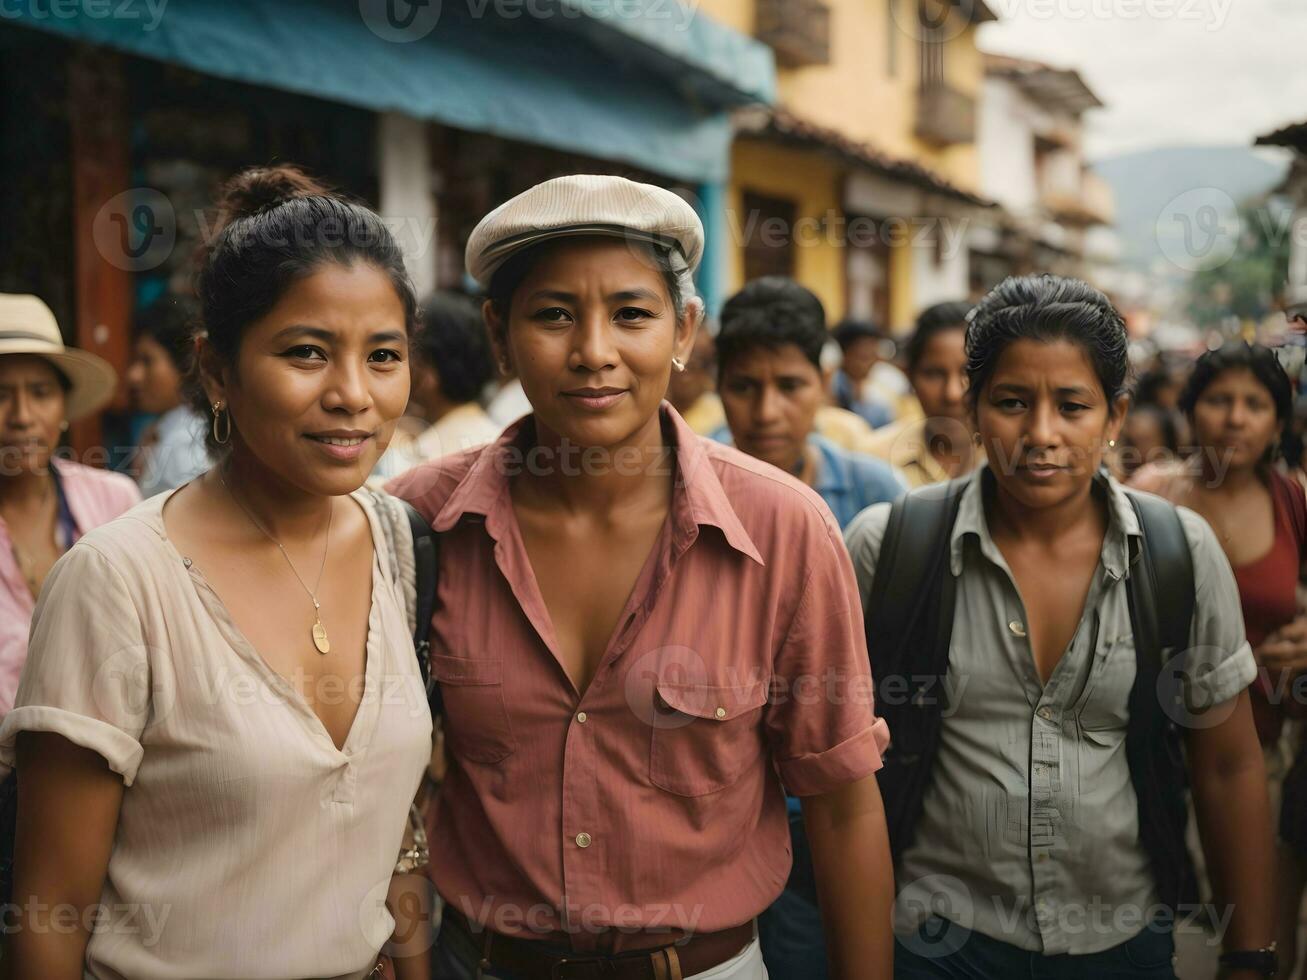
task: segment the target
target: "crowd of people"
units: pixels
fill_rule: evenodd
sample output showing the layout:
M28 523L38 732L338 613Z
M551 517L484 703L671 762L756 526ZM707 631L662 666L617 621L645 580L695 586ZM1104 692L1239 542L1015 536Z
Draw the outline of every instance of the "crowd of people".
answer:
M80 464L60 450L70 423L102 409L120 382L107 362L65 344L51 310L35 296L0 295L0 794L0 886L8 891L0 973L22 978L329 977L702 980L1173 977L1177 927L1201 919L1228 978L1294 976L1307 858L1307 594L1302 594L1307 528L1298 386L1275 349L1236 340L1189 361L1132 365L1126 325L1107 297L1084 282L1044 274L1007 279L982 298L931 305L901 342L868 321L831 323L817 295L789 277L749 281L708 324L693 279L706 243L695 211L672 192L615 177L578 175L546 181L486 214L467 244L467 270L481 294L415 296L400 250L378 215L288 166L243 171L223 186L214 234L197 259L193 295L158 298L139 315L126 386L144 424L121 473Z

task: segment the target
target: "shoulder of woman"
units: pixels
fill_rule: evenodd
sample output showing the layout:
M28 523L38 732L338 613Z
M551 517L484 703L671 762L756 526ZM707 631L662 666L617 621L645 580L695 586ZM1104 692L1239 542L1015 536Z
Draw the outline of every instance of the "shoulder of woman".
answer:
M54 464L65 487L96 501L108 517L115 517L127 511L142 500L138 485L126 475L66 460L59 460Z
M1130 488L1147 492L1169 499L1174 499L1180 491L1182 483L1187 477L1186 465L1180 461L1147 463L1134 473L1126 483Z
M483 453L495 451L496 445L492 443L437 458L421 464L385 482L383 486L384 492L412 505L429 521L433 521L444 504L467 476Z

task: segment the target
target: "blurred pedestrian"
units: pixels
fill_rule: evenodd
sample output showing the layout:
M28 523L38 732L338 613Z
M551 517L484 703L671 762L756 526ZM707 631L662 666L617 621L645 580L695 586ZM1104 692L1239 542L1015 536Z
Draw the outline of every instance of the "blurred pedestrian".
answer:
M1112 460L1117 467L1113 474L1128 482L1140 468L1148 464L1166 464L1177 459L1179 451L1179 436L1174 414L1154 404L1132 404L1122 430L1122 437Z
M1272 805L1279 803L1281 784L1292 763L1294 740L1282 738L1286 718L1307 716L1307 707L1295 695L1295 683L1307 670L1307 619L1297 597L1307 550L1307 498L1300 483L1277 469L1279 439L1293 416L1292 384L1272 349L1234 340L1199 357L1179 402L1194 431L1197 451L1189 460L1145 467L1136 474L1132 485L1157 493L1202 515L1214 530L1233 568L1247 633L1260 669L1252 690L1252 707L1270 781ZM1295 949L1297 915L1307 874L1307 864L1293 849L1283 848L1278 864L1281 874L1280 941L1289 966Z
M441 532L442 587L432 630L452 762L439 799L445 831L432 845L433 878L446 901L436 975L562 975L574 959L592 976L762 980L766 975L755 937L755 919L777 896L790 869L783 785L803 797L835 973L846 978L884 978L890 971L889 894L883 819L873 777L884 733L861 693L870 685L852 575L835 523L814 492L763 462L694 434L665 399L671 372L685 368L703 312L691 278L704 248L702 227L692 207L670 191L613 177L582 175L553 179L516 197L483 219L468 241L468 268L488 292L487 320L496 351L521 380L534 412L485 450L422 465L391 484ZM820 677L829 696L768 699L768 690Z
M815 419L826 396L819 358L827 338L825 311L817 296L790 278L766 277L754 280L727 301L721 313L721 328L717 341L721 397L728 425L719 438L803 481L821 496L842 528L871 504L894 500L907 487L890 466L878 458L842 449L815 431ZM785 892L759 917L759 936L764 960L771 976L820 980L828 975L825 944L810 851L800 798L787 796L793 863Z
M711 435L725 423L724 409L716 389L716 358L714 340L705 323L696 334L694 345L682 371L673 373L669 382L667 399L697 435Z
M170 296L158 299L138 317L131 364L126 372L126 381L137 411L157 416L143 433L138 458L134 463L142 495L146 498L181 485L207 471L211 462L205 443L206 421L184 398L183 383L191 367L197 311L194 302L186 298Z
M717 341L720 392L728 426L718 436L750 455L789 473L817 491L843 528L858 512L875 503L892 500L906 488L899 475L883 460L839 447L816 431L816 417L826 397L819 358L827 336L825 313L819 297L795 281L781 276L756 279L728 300L721 313L721 328Z
M892 362L894 343L880 328L870 322L847 319L836 326L832 335L842 350L842 362L832 381L831 394L835 405L859 415L874 429L887 425L897 417L900 402L909 392L909 385L903 374Z
M976 464L978 455L968 427L965 398L967 357L965 346L966 317L972 305L966 301L939 303L923 311L906 346L907 375L924 415L920 418L897 421L875 432L869 450L894 465L914 487L966 475Z
M1126 327L1105 296L1083 283L1048 275L1006 279L976 306L968 330L968 402L988 463L947 489L921 488L896 505L871 508L846 532L867 611L867 627L878 690L897 693L879 704L894 735L881 777L897 868L897 978L1088 977L1174 978L1172 922L1184 895L1184 757L1220 902L1232 910L1224 940L1234 977L1265 976L1272 967L1271 842L1255 829L1269 825L1264 772L1246 690L1255 673L1229 566L1211 529L1196 513L1128 495L1101 465L1128 409ZM1175 622L1167 596L1193 588L1192 614L1178 670L1183 698L1158 698L1159 649ZM1143 634L1135 634L1135 594L1155 583ZM1149 579L1134 583L1145 541ZM1182 708L1193 704L1213 707L1201 716L1186 716Z
M424 461L482 446L494 440L501 430L480 405L478 397L495 372L494 360L477 303L461 294L438 292L421 303L422 324L415 340L410 365L412 384L410 405L427 424L416 434L398 434L380 461L374 476L390 478Z
M225 222L207 250L197 280L204 332L193 404L212 415L207 445L222 460L202 478L157 496L81 539L53 569L35 614L30 655L15 707L0 727L0 760L20 770L14 892L22 907L78 910L72 929L50 929L39 919L10 921L5 958L14 976L116 978L369 976L385 939L407 919L418 840L405 841L410 806L430 753L431 721L413 647L395 554L382 527L399 503L359 490L408 400L407 337L416 309L399 248L377 214L335 197L296 169L280 167L238 174L225 188L221 204ZM422 954L397 960L400 980L427 976Z
M36 600L53 565L83 534L125 512L141 499L136 487L127 477L57 457L60 441L70 422L94 413L111 398L117 381L112 366L94 354L64 345L55 316L44 302L32 295L0 294L0 720L11 710L27 655L29 629Z

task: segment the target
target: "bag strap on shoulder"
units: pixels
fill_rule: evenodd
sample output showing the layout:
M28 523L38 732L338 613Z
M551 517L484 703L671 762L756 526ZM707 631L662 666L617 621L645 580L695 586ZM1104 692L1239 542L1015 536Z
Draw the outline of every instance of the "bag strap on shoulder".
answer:
M922 599L935 584L929 580L942 566L947 570L949 540L966 484L966 479L956 479L944 485L930 485L904 493L893 503L877 560L866 616L869 638L875 638L877 648L889 650L897 648L918 613Z
M428 700L432 707L433 714L437 713L440 702L440 693L430 666L430 631L438 581L439 551L439 537L425 517L410 504L403 502L412 533L414 555L416 600L414 642L421 674L427 690Z
M1127 495L1138 517L1142 533L1139 555L1130 576L1129 601L1137 649L1156 651L1158 671L1171 656L1188 647L1195 607L1195 579L1191 552L1181 519L1175 507L1159 497L1127 491Z

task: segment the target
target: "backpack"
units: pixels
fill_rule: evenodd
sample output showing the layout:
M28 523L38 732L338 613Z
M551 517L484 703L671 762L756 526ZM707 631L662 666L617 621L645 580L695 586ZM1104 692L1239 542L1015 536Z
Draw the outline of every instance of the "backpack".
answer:
M401 502L411 531L415 569L414 641L418 665L434 720L440 717L443 707L439 689L430 668L430 627L434 607L439 565L438 536L423 516L407 502ZM0 908L11 902L14 876L18 781L16 768L0 784Z
M865 620L878 715L886 721L892 738L878 776L895 864L912 842L937 750L947 698L946 678L957 584L950 567L950 538L968 478L911 490L893 504L878 559ZM1179 674L1165 669L1172 656L1188 647L1195 602L1195 586L1191 552L1176 508L1158 497L1125 491L1139 519L1142 539L1131 539L1131 573L1127 579L1130 614L1136 649L1136 679L1129 698L1126 753L1138 801L1140 833L1163 903L1173 907L1196 896L1196 876L1184 842L1188 814L1185 760L1177 719L1187 717Z

